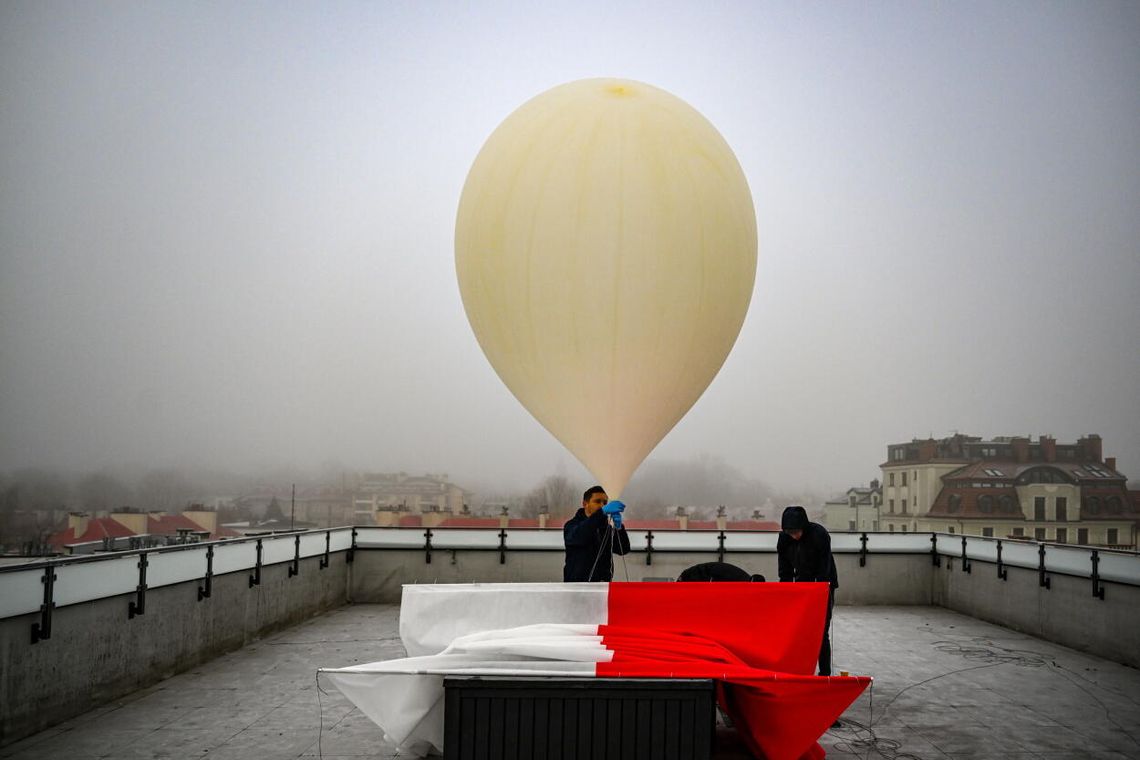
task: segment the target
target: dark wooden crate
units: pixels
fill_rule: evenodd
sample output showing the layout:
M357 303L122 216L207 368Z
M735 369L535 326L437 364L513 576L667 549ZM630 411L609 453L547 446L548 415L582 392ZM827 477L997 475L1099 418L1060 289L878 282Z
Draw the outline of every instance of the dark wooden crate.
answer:
M687 679L636 679L458 676L445 678L445 760L702 760L710 757L715 721L715 686L713 680Z

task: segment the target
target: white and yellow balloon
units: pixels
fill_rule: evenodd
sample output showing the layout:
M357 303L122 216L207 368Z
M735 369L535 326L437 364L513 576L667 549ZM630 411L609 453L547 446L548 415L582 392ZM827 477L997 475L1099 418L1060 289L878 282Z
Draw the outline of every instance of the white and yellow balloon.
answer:
M478 342L501 379L533 416L584 463L613 499L619 495L640 463L693 405L722 366L737 337L749 305L755 277L757 244L754 208L746 179L731 148L708 120L682 100L656 87L630 80L592 79L567 83L536 96L510 115L489 137L470 170L460 200L456 229L456 268L464 306Z

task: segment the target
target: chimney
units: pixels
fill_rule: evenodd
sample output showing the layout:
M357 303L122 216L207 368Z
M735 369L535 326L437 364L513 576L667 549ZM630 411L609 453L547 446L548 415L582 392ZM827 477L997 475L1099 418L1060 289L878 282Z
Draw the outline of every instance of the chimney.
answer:
M1094 462L1098 463L1102 461L1102 441L1099 435L1095 434L1090 434L1086 436L1078 439L1078 447L1083 453L1086 461Z
M1048 435L1041 435L1039 439L1039 444L1043 461L1051 463L1056 461L1056 443L1055 439Z
M89 520L89 515L85 512L73 512L68 514L68 528L72 530L75 537L77 538L86 532L87 527Z
M716 518L716 525L718 530L723 531L726 529L727 521L726 511L724 505L720 505L718 508Z
M685 507L678 506L675 513L678 521L679 530L686 531L688 526L688 516L684 508Z
M548 514L546 511L541 511L538 515L538 528L543 529L547 528Z
M1011 439L1011 447L1013 451L1015 461L1018 463L1025 463L1029 461L1029 439L1022 437L1015 437Z
M1114 472L1116 471L1116 457L1106 457L1104 460L1107 469Z
M501 529L505 529L509 527L509 514L507 506L503 506L500 514L499 521L499 525Z

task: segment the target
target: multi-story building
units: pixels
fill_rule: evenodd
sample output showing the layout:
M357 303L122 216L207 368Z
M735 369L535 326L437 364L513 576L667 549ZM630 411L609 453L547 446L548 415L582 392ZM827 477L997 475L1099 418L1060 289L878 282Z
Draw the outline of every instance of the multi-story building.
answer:
M933 531L1094 545L1135 547L1140 516L1137 500L1128 492L1125 476L1117 471L1115 457L1103 458L1101 437L1091 433L1070 444L1058 444L1052 436L1042 435L1035 441L1028 436L1000 437L990 440L958 434L941 440L929 439L889 445L887 461L880 465L883 476L882 529L889 531Z
M843 496L824 503L822 523L830 531L840 532L845 531L879 531L881 524L883 490L878 480L872 480L868 487L853 487L848 489Z
M409 515L427 516L423 522L437 524L448 517L463 514L468 492L449 481L446 474L428 474L421 476L412 476L402 473L369 473L361 477L356 487L352 502L356 524L399 525L401 519Z

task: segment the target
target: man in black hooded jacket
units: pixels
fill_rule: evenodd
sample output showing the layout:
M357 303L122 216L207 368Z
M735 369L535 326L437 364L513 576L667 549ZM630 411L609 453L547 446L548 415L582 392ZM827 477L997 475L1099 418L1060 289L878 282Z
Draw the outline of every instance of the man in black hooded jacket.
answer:
M829 594L825 625L819 658L819 675L831 676L831 647L829 633L833 607L835 590L838 586L836 566L831 551L829 534L823 526L810 521L803 506L789 506L783 511L781 525L782 530L777 543L779 581L784 582L829 582Z

